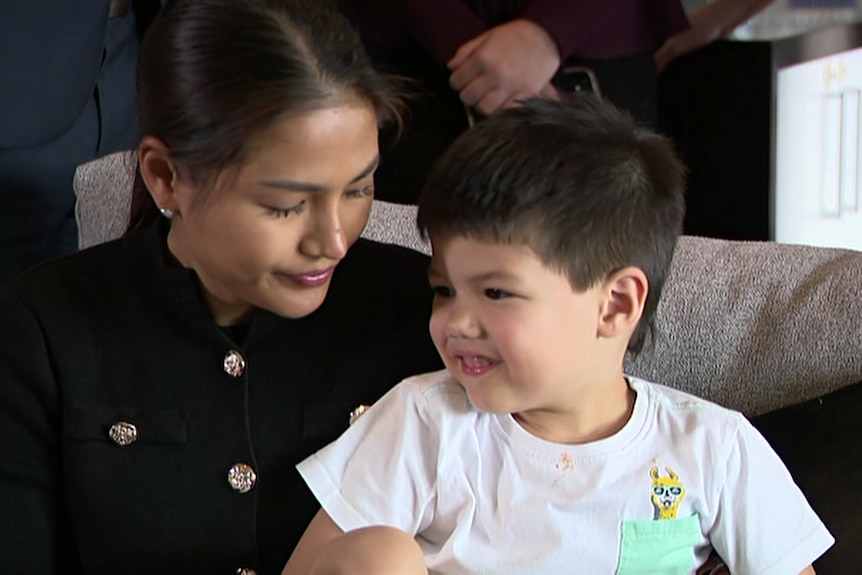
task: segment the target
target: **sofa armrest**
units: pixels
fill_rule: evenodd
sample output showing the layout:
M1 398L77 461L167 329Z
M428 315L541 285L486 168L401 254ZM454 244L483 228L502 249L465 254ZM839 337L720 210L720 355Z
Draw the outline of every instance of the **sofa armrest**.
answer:
M862 252L764 242L740 242L684 236L679 240L668 280L656 316L656 332L639 356L627 358L627 373L688 391L752 416L819 396L862 379Z

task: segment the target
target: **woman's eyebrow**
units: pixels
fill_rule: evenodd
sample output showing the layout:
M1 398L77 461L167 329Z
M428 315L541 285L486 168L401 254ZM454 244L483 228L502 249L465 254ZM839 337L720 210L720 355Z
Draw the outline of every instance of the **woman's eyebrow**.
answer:
M350 181L351 184L355 183L373 173L379 165L380 161L379 153L359 174Z
M303 182L292 180L280 180L264 180L259 182L261 185L293 192L307 192L314 193L326 191L326 186L308 182ZM358 182L372 173L378 166L380 161L380 157L378 154L362 171L349 182L351 184Z

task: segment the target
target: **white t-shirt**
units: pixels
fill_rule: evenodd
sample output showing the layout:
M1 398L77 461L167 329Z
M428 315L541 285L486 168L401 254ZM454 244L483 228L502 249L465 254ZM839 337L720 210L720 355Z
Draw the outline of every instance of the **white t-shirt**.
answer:
M609 438L582 445L556 444L530 435L509 415L474 411L460 385L443 371L411 378L398 385L372 407L335 442L299 464L298 469L326 511L345 532L368 525L392 525L417 536L431 573L553 574L557 573L618 574L652 573L693 574L714 547L734 575L796 575L835 542L769 445L742 415L667 387L629 378L636 397L633 415L623 429Z

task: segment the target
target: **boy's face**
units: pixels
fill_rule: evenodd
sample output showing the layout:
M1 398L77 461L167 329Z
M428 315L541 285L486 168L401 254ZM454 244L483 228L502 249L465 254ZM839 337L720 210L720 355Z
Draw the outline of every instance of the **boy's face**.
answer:
M544 414L561 415L576 409L586 390L601 374L602 357L597 330L601 315L602 291L600 285L580 293L574 290L566 276L547 267L530 248L523 245L507 245L450 235L432 238L433 254L429 275L435 294L430 326L432 338L448 369L466 391L473 406L478 410L542 418Z

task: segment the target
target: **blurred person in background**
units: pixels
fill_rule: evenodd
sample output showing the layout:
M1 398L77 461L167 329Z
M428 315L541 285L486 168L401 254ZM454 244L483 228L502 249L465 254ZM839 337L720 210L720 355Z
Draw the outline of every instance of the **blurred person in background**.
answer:
M377 67L412 79L414 90L406 130L396 145L383 142L383 160L377 176L377 198L413 204L433 162L468 125L466 107L476 117L486 116L533 95L553 97L557 90L600 90L602 95L647 125L656 124L657 91L654 52L668 39L689 27L680 0L613 0L601 2L575 0L337 0L342 10L357 26Z
M161 5L159 0L3 0L0 4L0 284L37 263L77 249L77 231L74 215L73 175L77 166L98 156L134 147L139 137L135 112L135 70L139 39L146 25Z

